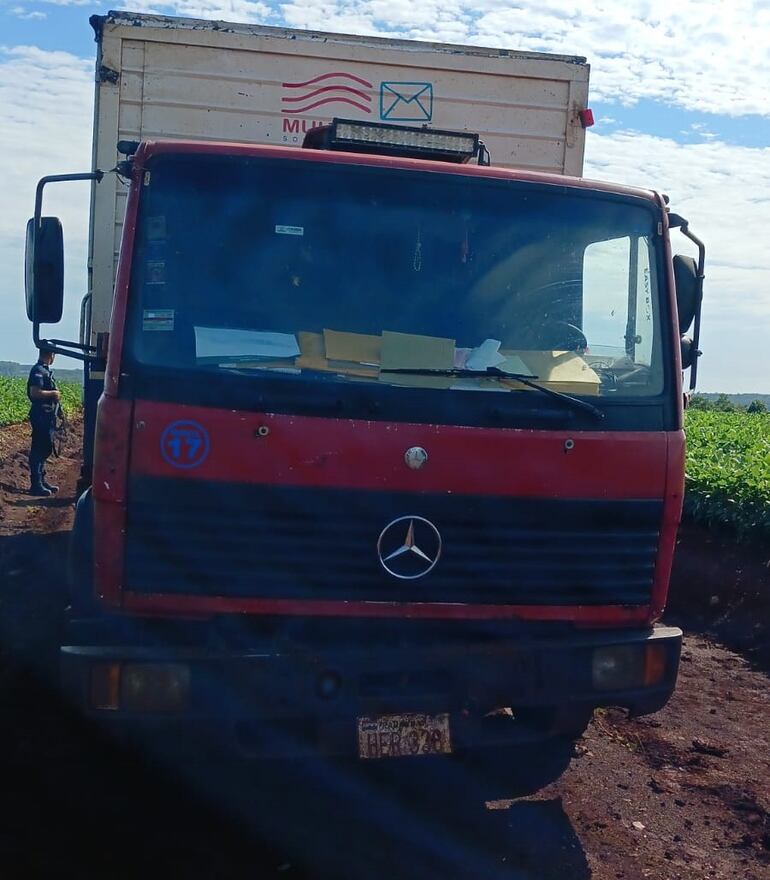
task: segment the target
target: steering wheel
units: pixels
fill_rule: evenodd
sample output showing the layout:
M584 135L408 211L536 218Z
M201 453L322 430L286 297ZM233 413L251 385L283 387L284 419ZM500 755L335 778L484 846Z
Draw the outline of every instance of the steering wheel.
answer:
M539 343L546 349L569 351L584 353L588 347L588 342L586 336L580 328L565 321L552 321L547 323L542 327L538 336Z
M582 281L578 278L566 278L529 289L521 295L522 302L526 303L532 319L524 333L527 343L535 349L549 350L575 351L582 354L588 347L587 337L579 327L569 322L548 316L548 310L564 314L565 308L580 302ZM567 308L567 314L574 313L575 308Z
M517 339L518 347L536 350L573 351L583 354L588 347L587 338L580 328L568 322L553 319L549 320L546 319L543 323L530 325L521 337Z

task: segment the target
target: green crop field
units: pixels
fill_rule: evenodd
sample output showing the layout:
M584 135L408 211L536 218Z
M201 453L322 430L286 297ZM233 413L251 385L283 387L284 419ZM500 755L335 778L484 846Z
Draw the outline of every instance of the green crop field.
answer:
M686 417L687 449L685 513L689 518L714 528L723 529L745 539L770 540L770 414L688 410Z
M29 401L26 394L26 379L20 378L12 378L0 376L0 426L11 424L25 420L29 410ZM81 403L82 388L78 383L70 382L57 382L62 398L62 403L65 413L69 415L80 407Z

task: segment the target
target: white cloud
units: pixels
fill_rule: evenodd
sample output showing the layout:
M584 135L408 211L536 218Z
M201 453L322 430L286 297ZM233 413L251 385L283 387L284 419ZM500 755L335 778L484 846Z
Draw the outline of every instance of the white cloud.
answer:
M622 132L611 135L590 134L587 146L586 176L657 189L670 195L672 211L686 217L692 231L706 243L707 255L702 346L705 353L700 368L700 383L705 390L733 391L769 389L770 349L760 336L760 328L770 326L770 252L763 242L770 225L770 148L756 149L733 146L713 141L687 145L634 132ZM675 250L693 254L693 248L679 232L671 233Z
M729 115L770 114L766 93L767 59L770 54L770 5L764 0L734 0L730 3L704 3L700 0L648 0L632 4L622 0L609 0L591 5L577 0L520 0L514 5L492 0L426 0L417 6L410 0L292 0L279 5L289 26L371 34L398 35L418 39L463 42L520 50L540 51L587 56L592 65L594 97L631 104L641 99L656 99L688 109Z
M193 18L248 23L264 23L274 14L269 5L259 0L171 0L167 2L163 0L128 0L124 4L116 7L134 12L143 12L161 14L170 14Z
M30 330L24 314L23 297L23 253L25 224L32 212L36 182L43 174L89 170L93 92L93 63L64 52L46 52L34 47L19 46L12 49L0 49L0 165L3 209L0 213L0 277L3 281L0 299L0 351L6 359L27 360L33 355ZM48 187L44 203L44 212L62 217L65 232L67 307L61 333L76 333L76 317L80 297L86 290L86 253L88 218L88 184L69 183Z
M22 6L17 6L8 10L9 14L23 20L43 20L47 18L47 14L43 12L35 10L36 11L31 11Z
M640 0L636 3L619 0L588 4L579 0L518 0L514 5L495 0L424 0L419 5L410 0L162 0L125 0L124 9L247 22L260 22L329 31L414 38L586 56L592 64L592 93L595 98L631 105L642 99L658 100L686 109L732 116L750 114L770 116L770 105L767 100L767 60L770 55L770 4L765 0L736 0L706 3L701 0ZM87 5L91 0L42 0L57 5Z

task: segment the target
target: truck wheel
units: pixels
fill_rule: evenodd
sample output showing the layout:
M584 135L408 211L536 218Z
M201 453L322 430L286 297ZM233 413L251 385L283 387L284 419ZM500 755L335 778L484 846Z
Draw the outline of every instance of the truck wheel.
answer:
M573 753L574 738L558 737L535 743L495 747L470 753L463 762L472 778L479 788L479 793L485 801L504 800L531 795L558 779L567 768Z

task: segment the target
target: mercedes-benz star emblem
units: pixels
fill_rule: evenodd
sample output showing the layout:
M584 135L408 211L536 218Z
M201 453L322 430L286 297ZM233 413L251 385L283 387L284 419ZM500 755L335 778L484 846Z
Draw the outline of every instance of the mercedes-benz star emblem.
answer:
M391 575L400 579L416 579L428 574L436 565L441 555L442 543L440 533L434 524L425 518L417 516L405 516L394 520L387 525L380 534L377 544L378 557L384 569Z

